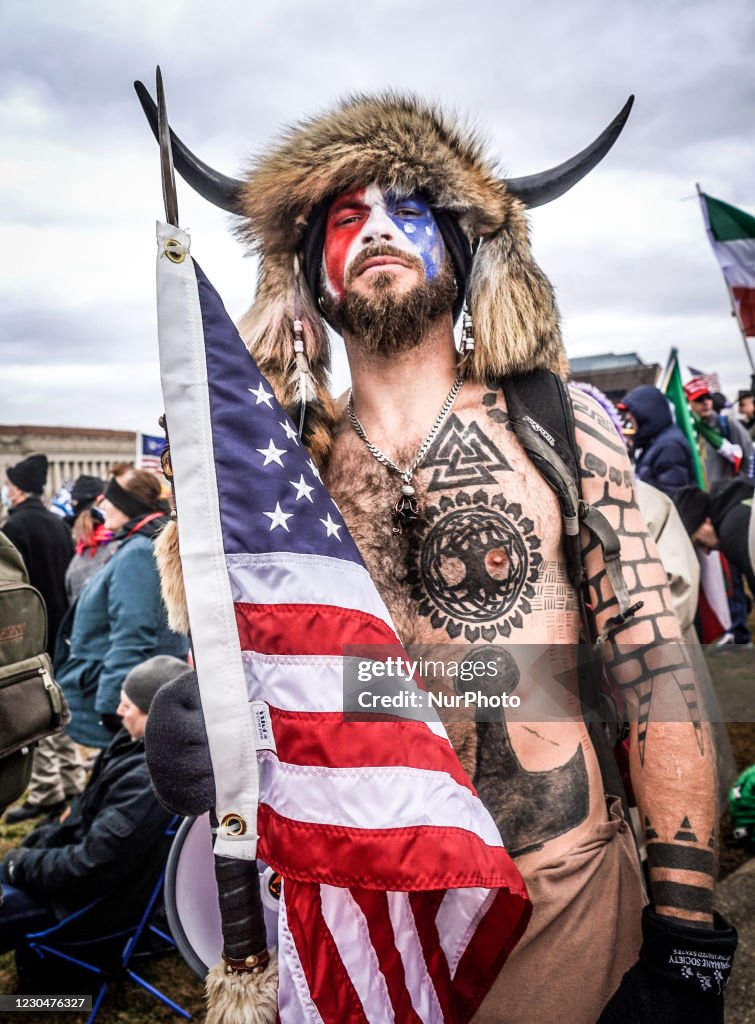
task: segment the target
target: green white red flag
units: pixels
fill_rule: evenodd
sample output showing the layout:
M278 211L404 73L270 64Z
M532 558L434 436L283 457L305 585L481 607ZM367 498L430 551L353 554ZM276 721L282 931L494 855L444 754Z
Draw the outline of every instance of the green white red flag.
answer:
M755 336L755 216L700 191L700 201L707 232L716 257L731 293L744 336Z
M711 643L731 626L731 619L726 592L726 586L719 552L704 553L696 548L701 569L699 603L698 608L702 643ZM673 407L675 421L687 438L691 447L697 485L704 489L708 489L698 439L693 422L692 415L683 386L677 348L672 348L659 387Z

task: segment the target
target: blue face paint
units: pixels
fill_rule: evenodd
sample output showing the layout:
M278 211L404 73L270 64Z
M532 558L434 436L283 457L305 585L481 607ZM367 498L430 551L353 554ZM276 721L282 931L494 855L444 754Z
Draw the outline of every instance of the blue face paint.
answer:
M431 210L426 200L416 193L406 197L397 197L394 193L385 192L386 211L390 219L402 232L416 250L424 265L427 278L434 279L439 273L444 261L445 247L442 236Z

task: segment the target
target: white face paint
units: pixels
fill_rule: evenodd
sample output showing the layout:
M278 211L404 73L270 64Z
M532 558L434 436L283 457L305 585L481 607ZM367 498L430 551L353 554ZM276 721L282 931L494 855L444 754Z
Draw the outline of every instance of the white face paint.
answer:
M388 246L398 253L406 253L414 266L423 265L426 278L430 280L436 277L443 263L446 252L442 237L427 201L421 196L398 197L374 184L362 189L351 190L335 199L328 212L323 256L325 287L333 298L341 299L345 293L350 270L355 260L366 247Z

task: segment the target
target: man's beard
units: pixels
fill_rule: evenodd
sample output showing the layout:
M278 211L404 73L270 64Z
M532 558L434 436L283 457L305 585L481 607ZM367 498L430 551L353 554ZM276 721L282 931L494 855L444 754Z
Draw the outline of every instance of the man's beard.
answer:
M373 354L386 354L397 353L415 348L424 336L431 322L453 308L457 290L450 263L446 260L436 278L428 281L422 261L392 246L375 246L363 252L349 271L347 285L352 281L365 261L375 256L384 255L394 256L421 272L421 280L407 292L396 294L394 290L395 276L391 271L371 271L371 291L367 295L350 292L340 301L324 293L321 304L324 314L333 327L341 333L347 333L359 341L364 351Z

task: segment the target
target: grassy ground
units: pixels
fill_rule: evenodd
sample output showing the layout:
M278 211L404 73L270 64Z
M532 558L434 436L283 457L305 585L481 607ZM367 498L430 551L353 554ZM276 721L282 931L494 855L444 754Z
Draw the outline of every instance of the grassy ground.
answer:
M715 688L721 704L738 773L755 762L755 649L710 659L709 664ZM112 984L98 1018L99 1024L147 1024L153 1022L177 1022L180 1018L132 981ZM135 970L191 1012L195 1019L201 1020L203 1015L203 985L184 963L176 952L138 965ZM721 877L727 876L748 858L741 849L728 847L726 840L731 828L727 813L721 821L720 870ZM13 953L0 956L0 993L14 993L19 991ZM0 822L0 858L7 849L18 844L31 829L29 822L8 826ZM74 1013L56 1014L48 1013L24 1013L23 1020L28 1024L49 1024L57 1020L72 1024L84 1020L85 1016ZM85 981L75 991L81 995L95 990L97 986Z

